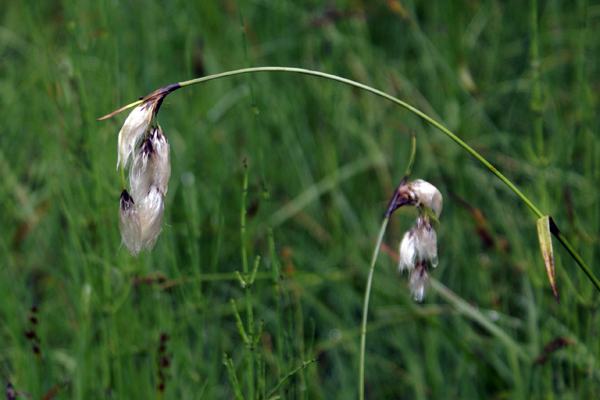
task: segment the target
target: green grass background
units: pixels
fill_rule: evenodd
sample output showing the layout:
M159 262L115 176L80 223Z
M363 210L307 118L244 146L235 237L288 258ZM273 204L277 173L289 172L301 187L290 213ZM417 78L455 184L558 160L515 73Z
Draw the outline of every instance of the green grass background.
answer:
M179 90L166 98L158 117L171 145L172 174L167 196L163 232L153 252L134 259L120 245L117 217L121 182L116 166L117 134L127 113L97 123L96 119L167 84L249 66L275 65L314 69L359 81L401 98L441 122L487 158L555 221L596 274L598 269L600 154L598 111L600 5L591 1L334 1L124 1L0 1L0 379L38 399L59 384L57 399L157 399L160 369L167 376L164 399L235 399L222 354L232 357L245 400L249 398L247 356L228 300L234 299L245 322L246 296L232 273L242 270L240 219L244 157L248 166L248 240L245 246L250 261L261 255L257 280L251 289L254 318L265 323L256 353L264 363L266 392L304 361L319 359L289 378L275 394L288 399L349 399L357 397L360 323L366 275L378 228L389 198L404 173L410 151L410 132L417 133L417 156L412 175L437 185L445 199L438 236L439 266L430 274L436 281L422 305L412 301L406 275L398 276L394 252L416 214L407 209L394 214L384 241L391 251L382 253L375 271L367 340L366 395L370 399L592 399L600 392L598 293L558 242L555 247L560 306L554 298L541 260L534 215L499 180L447 137L405 110L365 92L319 78L281 73L266 73L228 78ZM567 344L536 363L547 345L560 337ZM33 329L39 340L39 357L24 333ZM165 353L159 353L161 332L170 336ZM170 361L169 368L158 367L164 354ZM243 15L246 36L242 35L238 5ZM268 244L272 226L274 246Z

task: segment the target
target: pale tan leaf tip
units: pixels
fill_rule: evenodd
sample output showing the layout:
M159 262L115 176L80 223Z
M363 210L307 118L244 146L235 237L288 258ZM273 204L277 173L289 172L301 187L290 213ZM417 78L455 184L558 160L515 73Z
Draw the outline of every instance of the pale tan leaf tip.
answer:
M552 289L557 300L560 303L559 297L557 292L555 278L555 268L550 226L551 226L551 216L545 216L537 220L538 240L539 238L540 246L545 266Z

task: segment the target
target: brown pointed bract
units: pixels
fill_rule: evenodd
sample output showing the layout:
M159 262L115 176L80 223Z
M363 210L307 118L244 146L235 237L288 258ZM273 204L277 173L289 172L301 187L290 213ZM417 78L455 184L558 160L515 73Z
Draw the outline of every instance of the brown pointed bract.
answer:
M557 292L555 280L555 271L553 249L551 235L551 226L552 218L549 216L545 216L537 220L538 237L540 244L540 246L545 266L552 289L556 299L560 303L559 297Z

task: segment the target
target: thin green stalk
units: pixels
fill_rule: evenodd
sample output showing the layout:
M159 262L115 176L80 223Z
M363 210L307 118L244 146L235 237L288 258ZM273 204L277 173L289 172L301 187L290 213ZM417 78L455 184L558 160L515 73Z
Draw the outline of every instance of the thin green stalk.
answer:
M277 348L278 360L281 364L278 365L278 374L280 378L283 374L284 359L283 352L283 339L282 316L281 298L284 294L280 292L279 281L280 275L278 265L278 261L275 249L274 234L271 226L268 230L269 234L269 245L271 261L271 270L276 299L275 297L277 317L276 319L277 325Z
M269 199L270 195L267 184L264 162L263 140L263 136L261 132L259 120L259 112L257 104L255 100L255 96L252 81L248 75L247 81L252 105L252 109L256 126L256 130L258 134L258 138L259 166L262 179L263 193L264 199ZM236 0L238 11L241 32L242 34L242 41L244 52L245 63L247 68L250 68L250 62L246 37L246 32L243 15L240 2Z
M235 369L233 363L232 359L230 358L224 352L223 356L225 365L226 365L228 374L230 379L235 396L237 400L242 400L244 399L240 388Z
M600 290L600 281L596 277L591 271L585 263L560 231L556 232L552 232L555 236L579 265L596 287Z
M267 396L267 399L271 399L273 395L286 380L290 378L296 373L302 369L307 367L308 365L317 361L319 361L317 359L313 359L308 361L301 363L303 364L292 371L284 378L271 390Z
M184 87L225 77L249 73L260 72L283 72L296 73L316 76L344 83L367 91L389 100L414 113L440 130L449 137L470 153L488 168L512 190L520 197L540 219L544 215L502 174L478 153L446 128L436 121L424 113L408 104L386 93L366 85L344 78L334 75L316 71L299 68L283 67L255 67L235 70L182 82L179 82L180 87Z
M248 322L248 337L246 341L246 346L248 354L247 362L248 366L247 386L248 388L248 398L252 399L254 395L254 350L252 345L254 338L254 324L252 302L251 285L245 285L246 299L246 307ZM246 244L247 244L246 225L246 205L248 186L248 172L246 162L244 158L244 172L243 189L241 211L241 234L242 256L242 262L244 278L248 281L249 274Z
M362 324L361 335L360 363L359 382L359 399L364 400L364 373L366 341L367 323L370 294L372 283L374 269L383 238L389 219L387 216L383 220L371 262L365 293Z
M530 16L531 22L532 37L530 50L532 78L532 92L530 102L530 108L533 113L533 137L535 144L536 155L539 162L544 159L544 147L543 124L542 114L543 110L540 80L540 65L538 41L538 23L537 0L531 0L531 12Z

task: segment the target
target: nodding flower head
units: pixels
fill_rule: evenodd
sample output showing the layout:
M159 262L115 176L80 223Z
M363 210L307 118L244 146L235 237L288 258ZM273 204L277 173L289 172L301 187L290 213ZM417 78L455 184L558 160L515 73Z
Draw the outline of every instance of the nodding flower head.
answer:
M171 173L169 144L162 130L154 120L165 96L179 88L180 84L174 84L157 90L141 100L141 104L133 110L127 118L119 134L118 143L118 158L117 169L120 164L124 170L128 165L131 154L135 152L129 173L130 190L131 196L125 189L121 195L119 215L119 227L122 237L122 242L133 256L137 257L141 249L152 250L162 230L162 224L164 212L164 196L168 189L168 183ZM129 105L102 118L107 118L129 107ZM135 151L136 144L141 140L140 147Z
M405 205L411 205L419 208L420 214L415 223L405 234L400 244L400 256L399 269L401 273L406 268L410 274L410 283L411 291L417 301L422 301L428 288L429 266L438 266L437 247L437 235L431 222L429 210L433 212L436 218L440 215L442 208L442 195L436 187L423 180L417 180L399 187L397 194L396 203L393 210Z
M131 254L136 257L142 248L150 252L153 248L162 230L162 224L164 212L164 196L167 190L171 171L169 143L160 127L152 127L148 136L141 143L136 153L131 167L129 176L131 191L131 196L127 195L127 204L131 203L135 209L139 227L134 241L128 238L133 236L127 225L120 223L120 228L124 243ZM132 242L136 246L129 246L127 242ZM123 195L121 202L123 210Z

